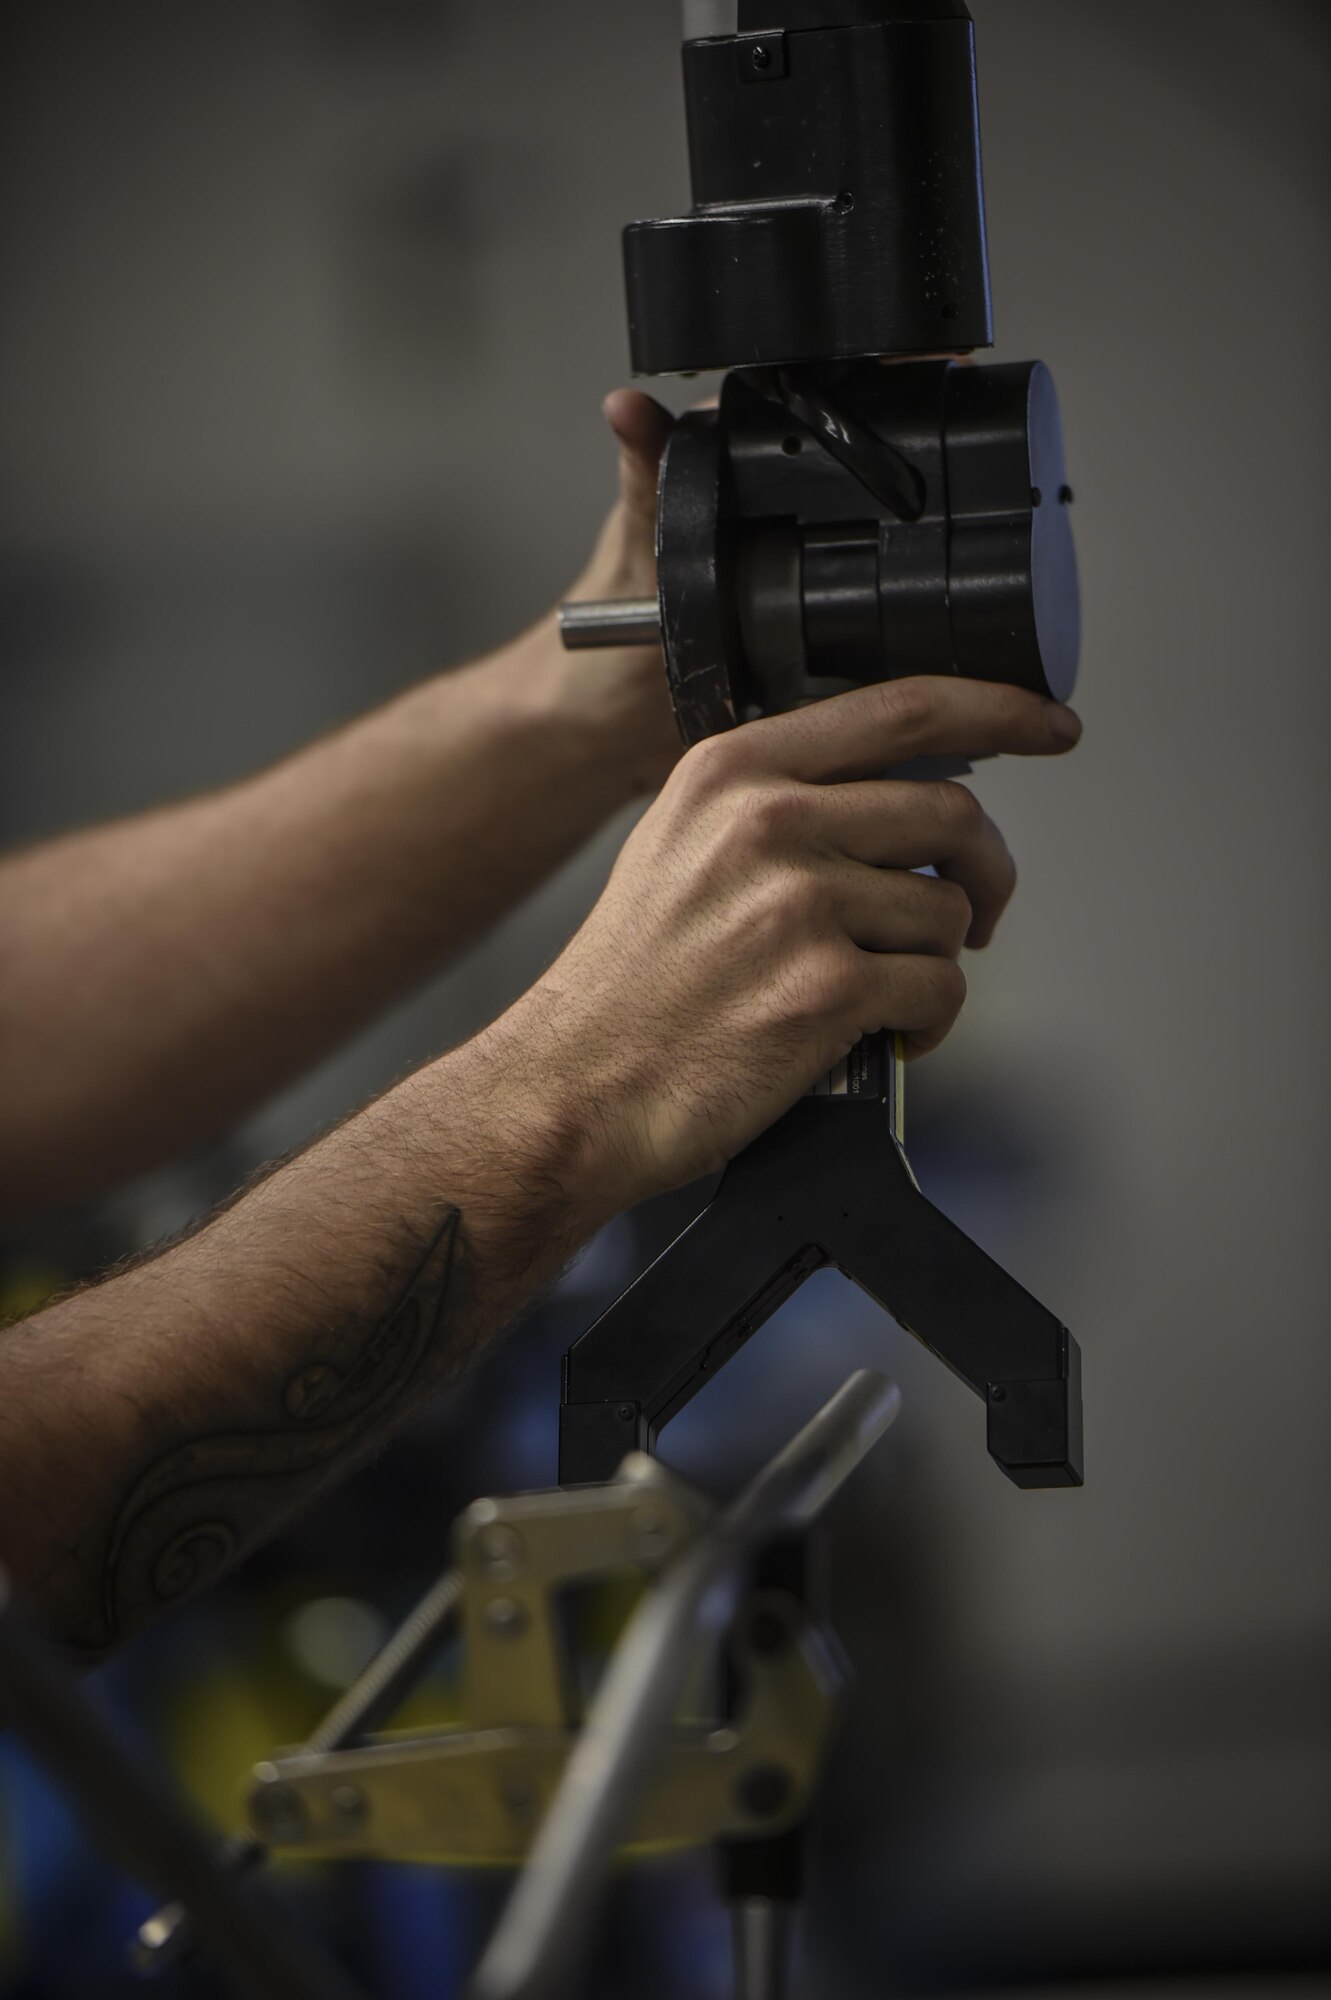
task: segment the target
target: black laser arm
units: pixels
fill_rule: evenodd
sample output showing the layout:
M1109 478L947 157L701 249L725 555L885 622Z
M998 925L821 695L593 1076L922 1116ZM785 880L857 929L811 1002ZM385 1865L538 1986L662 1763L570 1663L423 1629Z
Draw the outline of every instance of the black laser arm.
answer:
M958 0L696 0L683 61L694 205L689 215L629 227L625 255L633 365L644 374L729 366L717 409L684 417L666 449L658 498L658 604L569 607L565 643L586 645L659 635L685 742L854 687L923 672L1008 682L1065 700L1074 685L1080 636L1076 563L1057 392L1040 362L974 369L934 357L992 341L972 21ZM813 1271L832 1265L858 1284L986 1401L990 1454L1018 1486L1077 1486L1082 1476L1079 1352L1066 1328L922 1196L903 1150L893 1039L880 1035L733 1162L709 1206L566 1354L559 1475L565 1484L607 1479L628 1447L644 1446Z

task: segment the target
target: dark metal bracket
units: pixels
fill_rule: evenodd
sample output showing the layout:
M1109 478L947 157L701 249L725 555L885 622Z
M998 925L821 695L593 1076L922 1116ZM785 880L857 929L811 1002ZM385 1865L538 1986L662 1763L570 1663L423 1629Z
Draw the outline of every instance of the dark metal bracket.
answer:
M816 1270L833 1266L862 1288L986 1402L988 1450L1005 1473L1020 1487L1067 1487L1083 1483L1079 1348L1067 1328L922 1195L898 1135L895 1065L888 1061L886 1086L868 1095L809 1096L734 1160L709 1205L571 1348L564 1358L560 1453L562 1485L608 1479L627 1449L651 1449L661 1429Z

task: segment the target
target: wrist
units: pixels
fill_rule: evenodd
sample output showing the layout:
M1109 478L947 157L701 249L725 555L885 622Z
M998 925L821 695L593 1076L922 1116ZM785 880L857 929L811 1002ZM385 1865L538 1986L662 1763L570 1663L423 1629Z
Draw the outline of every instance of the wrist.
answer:
M556 1190L569 1229L583 1242L649 1192L630 1121L619 1113L621 1092L590 1056L578 1023L569 1018L560 991L543 979L525 993L471 1045L497 1080L512 1117L522 1125L521 1147L533 1176Z
M643 647L570 652L562 644L556 615L553 611L488 662L520 728L527 730L533 748L540 743L556 755L605 819L658 789L681 753L659 648Z
M511 1249L515 1227L556 1270L617 1214L640 1197L613 1128L568 1050L558 1046L538 989L527 994L488 1028L408 1081L418 1081L430 1097L425 1122L448 1137L450 1158L455 1160L460 1127L470 1135L465 1207L471 1235L492 1238L506 1261L518 1262Z

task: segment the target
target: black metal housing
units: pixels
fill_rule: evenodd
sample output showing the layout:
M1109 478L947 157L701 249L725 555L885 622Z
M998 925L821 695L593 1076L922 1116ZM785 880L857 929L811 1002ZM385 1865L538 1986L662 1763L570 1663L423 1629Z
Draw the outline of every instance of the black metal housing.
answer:
M668 447L659 491L658 580L666 663L682 735L690 743L751 716L784 711L858 685L929 672L1006 682L1066 700L1075 682L1080 638L1079 593L1060 416L1052 377L1040 362L983 368L928 362L888 367L866 362L831 369L735 370L725 379L718 411L694 412L678 426Z
M685 42L683 64L693 204L690 215L630 224L623 240L633 369L646 374L974 348L992 343L992 327L972 20L961 1L775 0L735 10L740 31Z

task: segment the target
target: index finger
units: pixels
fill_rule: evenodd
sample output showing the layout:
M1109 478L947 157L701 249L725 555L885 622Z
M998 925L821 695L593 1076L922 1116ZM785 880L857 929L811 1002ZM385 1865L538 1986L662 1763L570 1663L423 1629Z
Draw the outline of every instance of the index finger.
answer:
M913 677L854 690L791 713L744 724L732 739L737 750L742 737L745 764L811 782L830 782L867 777L922 756L1055 755L1071 750L1082 734L1080 721L1068 707L1012 685L945 677Z

